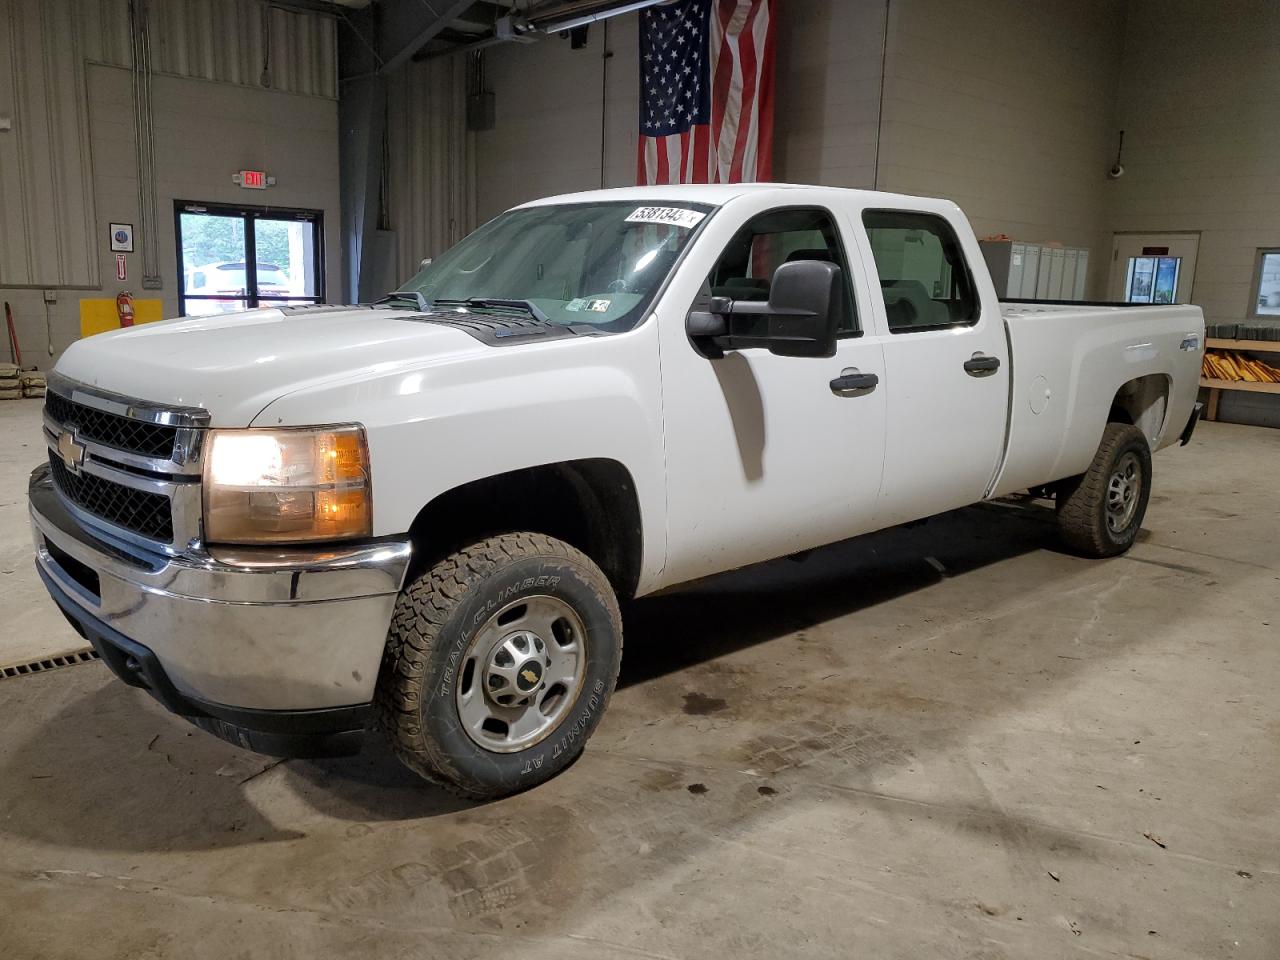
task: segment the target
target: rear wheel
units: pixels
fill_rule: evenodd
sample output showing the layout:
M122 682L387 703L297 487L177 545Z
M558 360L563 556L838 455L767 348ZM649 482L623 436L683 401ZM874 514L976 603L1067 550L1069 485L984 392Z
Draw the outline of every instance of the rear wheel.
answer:
M607 578L589 558L568 544L540 534L518 533L484 539L449 556L405 586L398 598L378 683L378 704L382 723L398 756L412 770L461 794L489 799L521 790L551 778L576 758L600 720L616 681L622 649L621 623L617 603Z
M1057 505L1059 529L1066 544L1082 555L1101 558L1122 554L1132 545L1142 524L1150 494L1152 469L1151 454L1144 433L1138 428L1129 424L1112 423L1107 426L1093 462L1086 473L1063 482L1058 489Z

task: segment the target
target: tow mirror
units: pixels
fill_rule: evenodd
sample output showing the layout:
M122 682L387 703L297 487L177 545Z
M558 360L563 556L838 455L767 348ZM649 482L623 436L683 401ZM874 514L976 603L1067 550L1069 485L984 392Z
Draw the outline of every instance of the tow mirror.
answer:
M801 260L782 264L775 272L770 291L768 330L768 350L776 355L802 357L831 357L835 354L836 334L842 318L841 269L833 263L813 260Z
M686 325L687 333L707 356L719 356L723 351L763 345L774 355L797 357L832 357L835 352L836 337L844 312L841 269L833 263L814 260L799 260L782 264L773 275L768 303L712 297L707 310L690 312ZM763 318L764 334L733 335L733 318Z

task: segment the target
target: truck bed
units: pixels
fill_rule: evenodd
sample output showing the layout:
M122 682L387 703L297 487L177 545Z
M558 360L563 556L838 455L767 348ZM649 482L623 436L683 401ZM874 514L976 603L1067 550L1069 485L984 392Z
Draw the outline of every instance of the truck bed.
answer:
M989 495L998 496L1082 472L1089 465L1118 390L1131 383L1142 413L1134 418L1145 431L1153 451L1175 441L1190 415L1195 401L1204 340L1204 323L1199 307L1174 305L1099 304L1033 301L1001 301L1001 310L1010 344L1012 361L1009 418L1004 457Z

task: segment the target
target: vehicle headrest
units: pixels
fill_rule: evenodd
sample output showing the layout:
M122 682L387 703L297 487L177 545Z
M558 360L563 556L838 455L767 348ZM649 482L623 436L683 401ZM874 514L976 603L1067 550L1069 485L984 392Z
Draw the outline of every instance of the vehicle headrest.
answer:
M826 248L804 248L793 251L787 255L784 262L791 262L803 260L811 260L834 263L836 261L830 250Z

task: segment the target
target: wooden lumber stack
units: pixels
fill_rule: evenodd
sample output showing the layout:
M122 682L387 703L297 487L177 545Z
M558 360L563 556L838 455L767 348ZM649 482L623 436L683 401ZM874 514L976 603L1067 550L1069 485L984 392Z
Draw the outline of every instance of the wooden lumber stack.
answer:
M1217 380L1258 383L1280 383L1280 370L1263 361L1249 357L1236 351L1213 351L1206 353L1203 359L1202 372L1204 377Z

